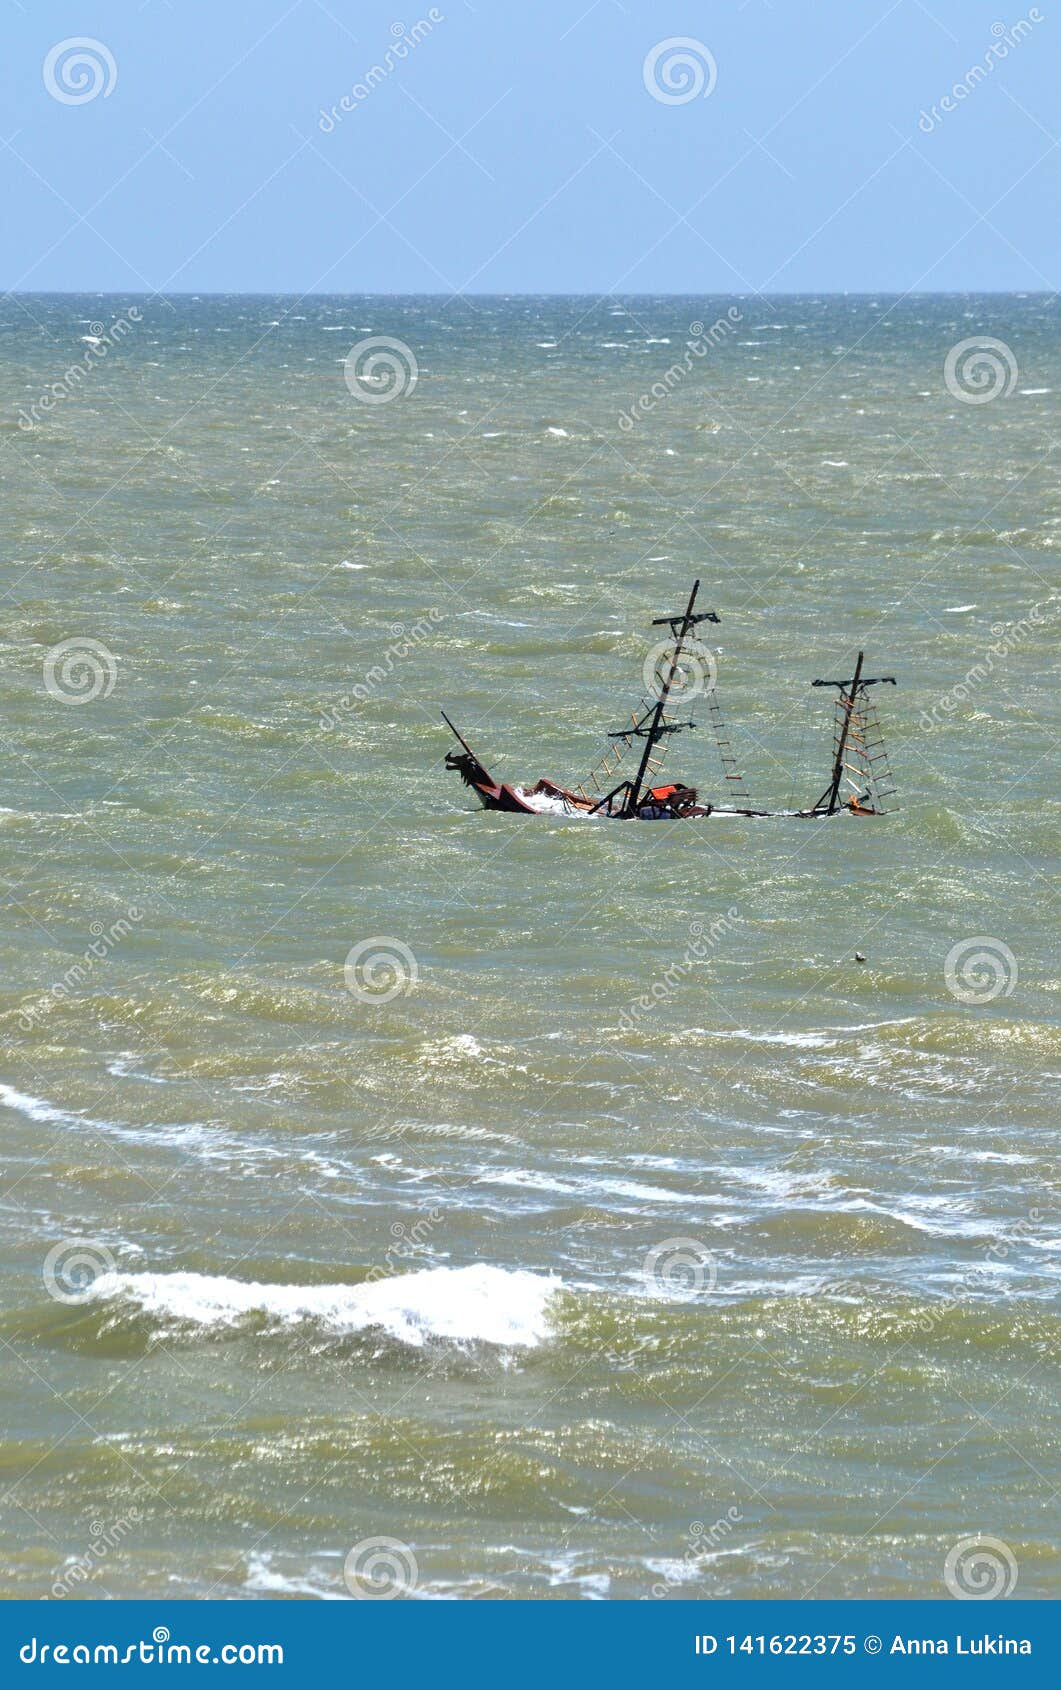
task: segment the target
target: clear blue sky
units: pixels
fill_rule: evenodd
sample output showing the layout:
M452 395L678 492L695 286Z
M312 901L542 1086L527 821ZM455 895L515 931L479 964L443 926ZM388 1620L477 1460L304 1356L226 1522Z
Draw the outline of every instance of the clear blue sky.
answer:
M1054 1L980 0L626 0L442 0L420 42L386 64L398 19L408 31L431 10L419 0L31 0L3 0L2 286L22 290L521 292L683 292L1049 289L1057 279L1059 230L1055 131L1059 17ZM114 63L100 62L101 92L78 104L53 97L41 71L50 49L79 35L101 42ZM645 56L667 37L692 37L711 94L666 104L645 88ZM1000 63L990 61L997 29L1037 17ZM360 100L351 94L377 64L384 73ZM320 125L345 94L356 109ZM950 92L978 66L964 99Z

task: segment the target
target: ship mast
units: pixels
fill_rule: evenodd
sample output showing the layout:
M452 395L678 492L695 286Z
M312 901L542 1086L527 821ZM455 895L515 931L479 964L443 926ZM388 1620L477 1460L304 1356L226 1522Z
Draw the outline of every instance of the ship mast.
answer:
M813 807L814 812L832 815L840 809L839 792L845 764L844 759L854 717L859 707L859 695L872 686L879 684L896 684L894 676L863 678L862 673L864 653L859 650L853 678L849 680L831 680L815 679L812 684L816 687L830 686L839 689L838 702L839 719L834 762L830 785Z
M679 668L682 651L690 630L703 621L720 622L716 612L694 613L694 607L701 582L696 579L684 612L653 619L652 626L668 626L675 642L668 666L654 704L628 728L611 733L608 737L626 742L633 738L643 738L645 743L636 776L610 790L594 807L594 813L605 808L609 814L629 819L636 816L653 748L666 735L696 726L694 722L668 723L664 721L665 708ZM617 809L614 804L621 796L621 805Z

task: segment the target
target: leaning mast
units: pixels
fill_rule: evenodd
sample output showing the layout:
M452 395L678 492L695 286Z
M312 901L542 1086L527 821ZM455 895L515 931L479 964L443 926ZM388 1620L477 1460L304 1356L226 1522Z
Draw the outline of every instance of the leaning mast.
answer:
M839 791L845 764L844 759L854 717L858 709L859 694L872 686L880 684L896 684L894 676L862 678L864 653L859 650L853 678L849 680L832 680L814 679L813 687L836 687L838 691L838 708L840 715L834 762L830 786L813 807L814 813L834 814L842 807L839 801Z

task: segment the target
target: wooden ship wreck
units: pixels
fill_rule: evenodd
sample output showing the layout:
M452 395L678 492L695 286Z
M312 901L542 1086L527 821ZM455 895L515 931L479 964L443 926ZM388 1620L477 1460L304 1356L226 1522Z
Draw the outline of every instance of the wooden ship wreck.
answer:
M884 684L896 685L894 676L865 676L863 652L859 650L852 677L844 680L814 679L812 686L836 688L832 766L827 787L815 802L798 809L769 809L752 806L728 736L713 683L702 692L721 759L721 770L728 794L725 803L703 801L697 788L682 781L654 784L671 737L698 726L693 720L676 720L667 712L670 699L682 697L682 660L691 632L702 622L719 623L717 612L695 610L700 583L695 581L684 613L655 618L652 625L670 628L650 694L632 714L630 726L609 732L609 751L587 781L569 789L544 777L528 786L496 781L445 712L441 716L461 747L446 754L446 767L459 774L485 809L524 814L547 814L630 820L704 819L713 816L821 818L838 815L879 816L887 813L886 801L895 791L878 715L869 689ZM629 756L633 771L613 784L608 784Z

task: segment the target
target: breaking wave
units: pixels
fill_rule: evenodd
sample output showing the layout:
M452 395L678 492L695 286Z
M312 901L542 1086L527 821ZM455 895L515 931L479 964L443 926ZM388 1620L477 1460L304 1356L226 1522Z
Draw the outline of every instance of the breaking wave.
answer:
M407 1345L420 1349L431 1339L509 1347L535 1348L549 1335L548 1304L562 1288L559 1279L485 1265L432 1268L356 1285L310 1286L246 1282L223 1276L184 1272L163 1274L110 1272L99 1276L92 1285L92 1300L133 1304L139 1312L165 1325L221 1330L237 1328L256 1316L279 1329L310 1323L338 1336L376 1329Z

